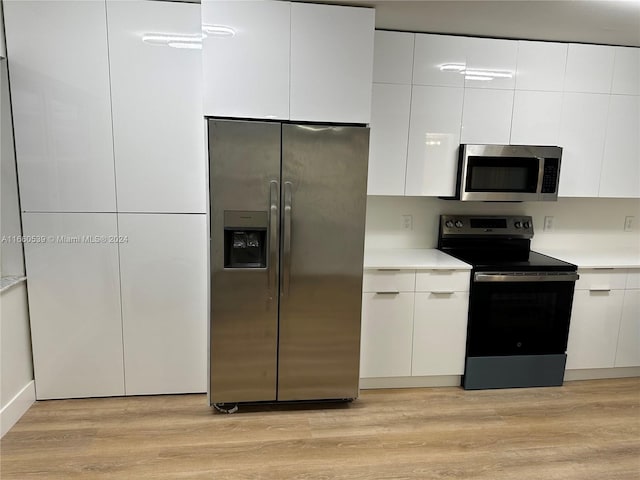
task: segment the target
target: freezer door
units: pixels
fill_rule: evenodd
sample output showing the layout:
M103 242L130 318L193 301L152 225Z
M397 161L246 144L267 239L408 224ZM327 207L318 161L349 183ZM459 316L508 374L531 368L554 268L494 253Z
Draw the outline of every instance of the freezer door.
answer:
M300 400L354 398L358 396L360 334L363 259L369 132L368 128L360 127L285 124L282 128L282 234L278 390L278 400Z
M211 281L209 346L210 350L209 403L228 403L276 400L278 309L279 190L281 125L277 123L249 122L208 119L210 174L210 247Z

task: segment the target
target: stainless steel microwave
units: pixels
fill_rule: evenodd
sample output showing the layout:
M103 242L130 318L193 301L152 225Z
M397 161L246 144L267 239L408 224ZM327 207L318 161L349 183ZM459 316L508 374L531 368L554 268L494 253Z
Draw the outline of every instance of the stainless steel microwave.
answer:
M555 146L480 145L476 144L464 144L460 146L456 198L463 201L552 201L557 200L562 148Z

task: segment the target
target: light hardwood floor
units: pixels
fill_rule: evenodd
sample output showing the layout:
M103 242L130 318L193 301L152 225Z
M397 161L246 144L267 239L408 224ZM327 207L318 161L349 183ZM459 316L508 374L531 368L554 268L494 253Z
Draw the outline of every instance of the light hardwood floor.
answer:
M640 378L625 379L570 382L559 388L519 389L470 392L457 388L409 389L362 391L360 398L351 404L321 406L313 405L245 407L233 416L211 412L204 395L184 395L72 400L38 402L1 441L1 480L18 479L279 479L441 479L640 480Z

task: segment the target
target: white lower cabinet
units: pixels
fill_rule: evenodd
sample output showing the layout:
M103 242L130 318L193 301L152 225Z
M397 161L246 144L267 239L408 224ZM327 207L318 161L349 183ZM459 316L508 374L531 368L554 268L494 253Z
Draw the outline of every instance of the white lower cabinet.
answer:
M608 368L614 368L623 301L624 290L575 290L567 350L567 369L585 369Z
M640 366L640 289L631 289L624 292L622 311L615 362L615 367L631 367Z
M120 236L125 240L120 246L120 258L122 301L122 320L124 343L124 362L127 395L199 392L206 392L207 348L207 226L206 215L136 214L118 214Z
M361 361L360 374L361 378L411 376L411 360L414 296L414 292L385 293L364 292L363 297L361 345Z
M365 271L362 319L361 378L435 376L445 376L462 375L464 371L467 326L469 271L465 270L434 270Z
M467 332L468 292L416 292L415 299L413 343L412 375L416 376L435 375L462 375L464 371L466 339Z
M23 227L25 236L34 240L25 243L25 257L28 280L29 306L36 390L38 399L114 396L124 395L123 347L118 262L117 226L115 214L56 213L23 213Z
M32 341L37 399L202 392L206 391L207 323L207 215L44 213L23 213L24 235L34 240L25 243Z

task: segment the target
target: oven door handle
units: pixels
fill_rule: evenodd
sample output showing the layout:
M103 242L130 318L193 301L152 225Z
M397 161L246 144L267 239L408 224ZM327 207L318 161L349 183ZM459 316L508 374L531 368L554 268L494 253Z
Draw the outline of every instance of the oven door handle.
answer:
M474 278L474 282L573 282L579 279L579 275L577 273L567 272L556 272L552 273L546 272L503 272L499 273L475 273Z

